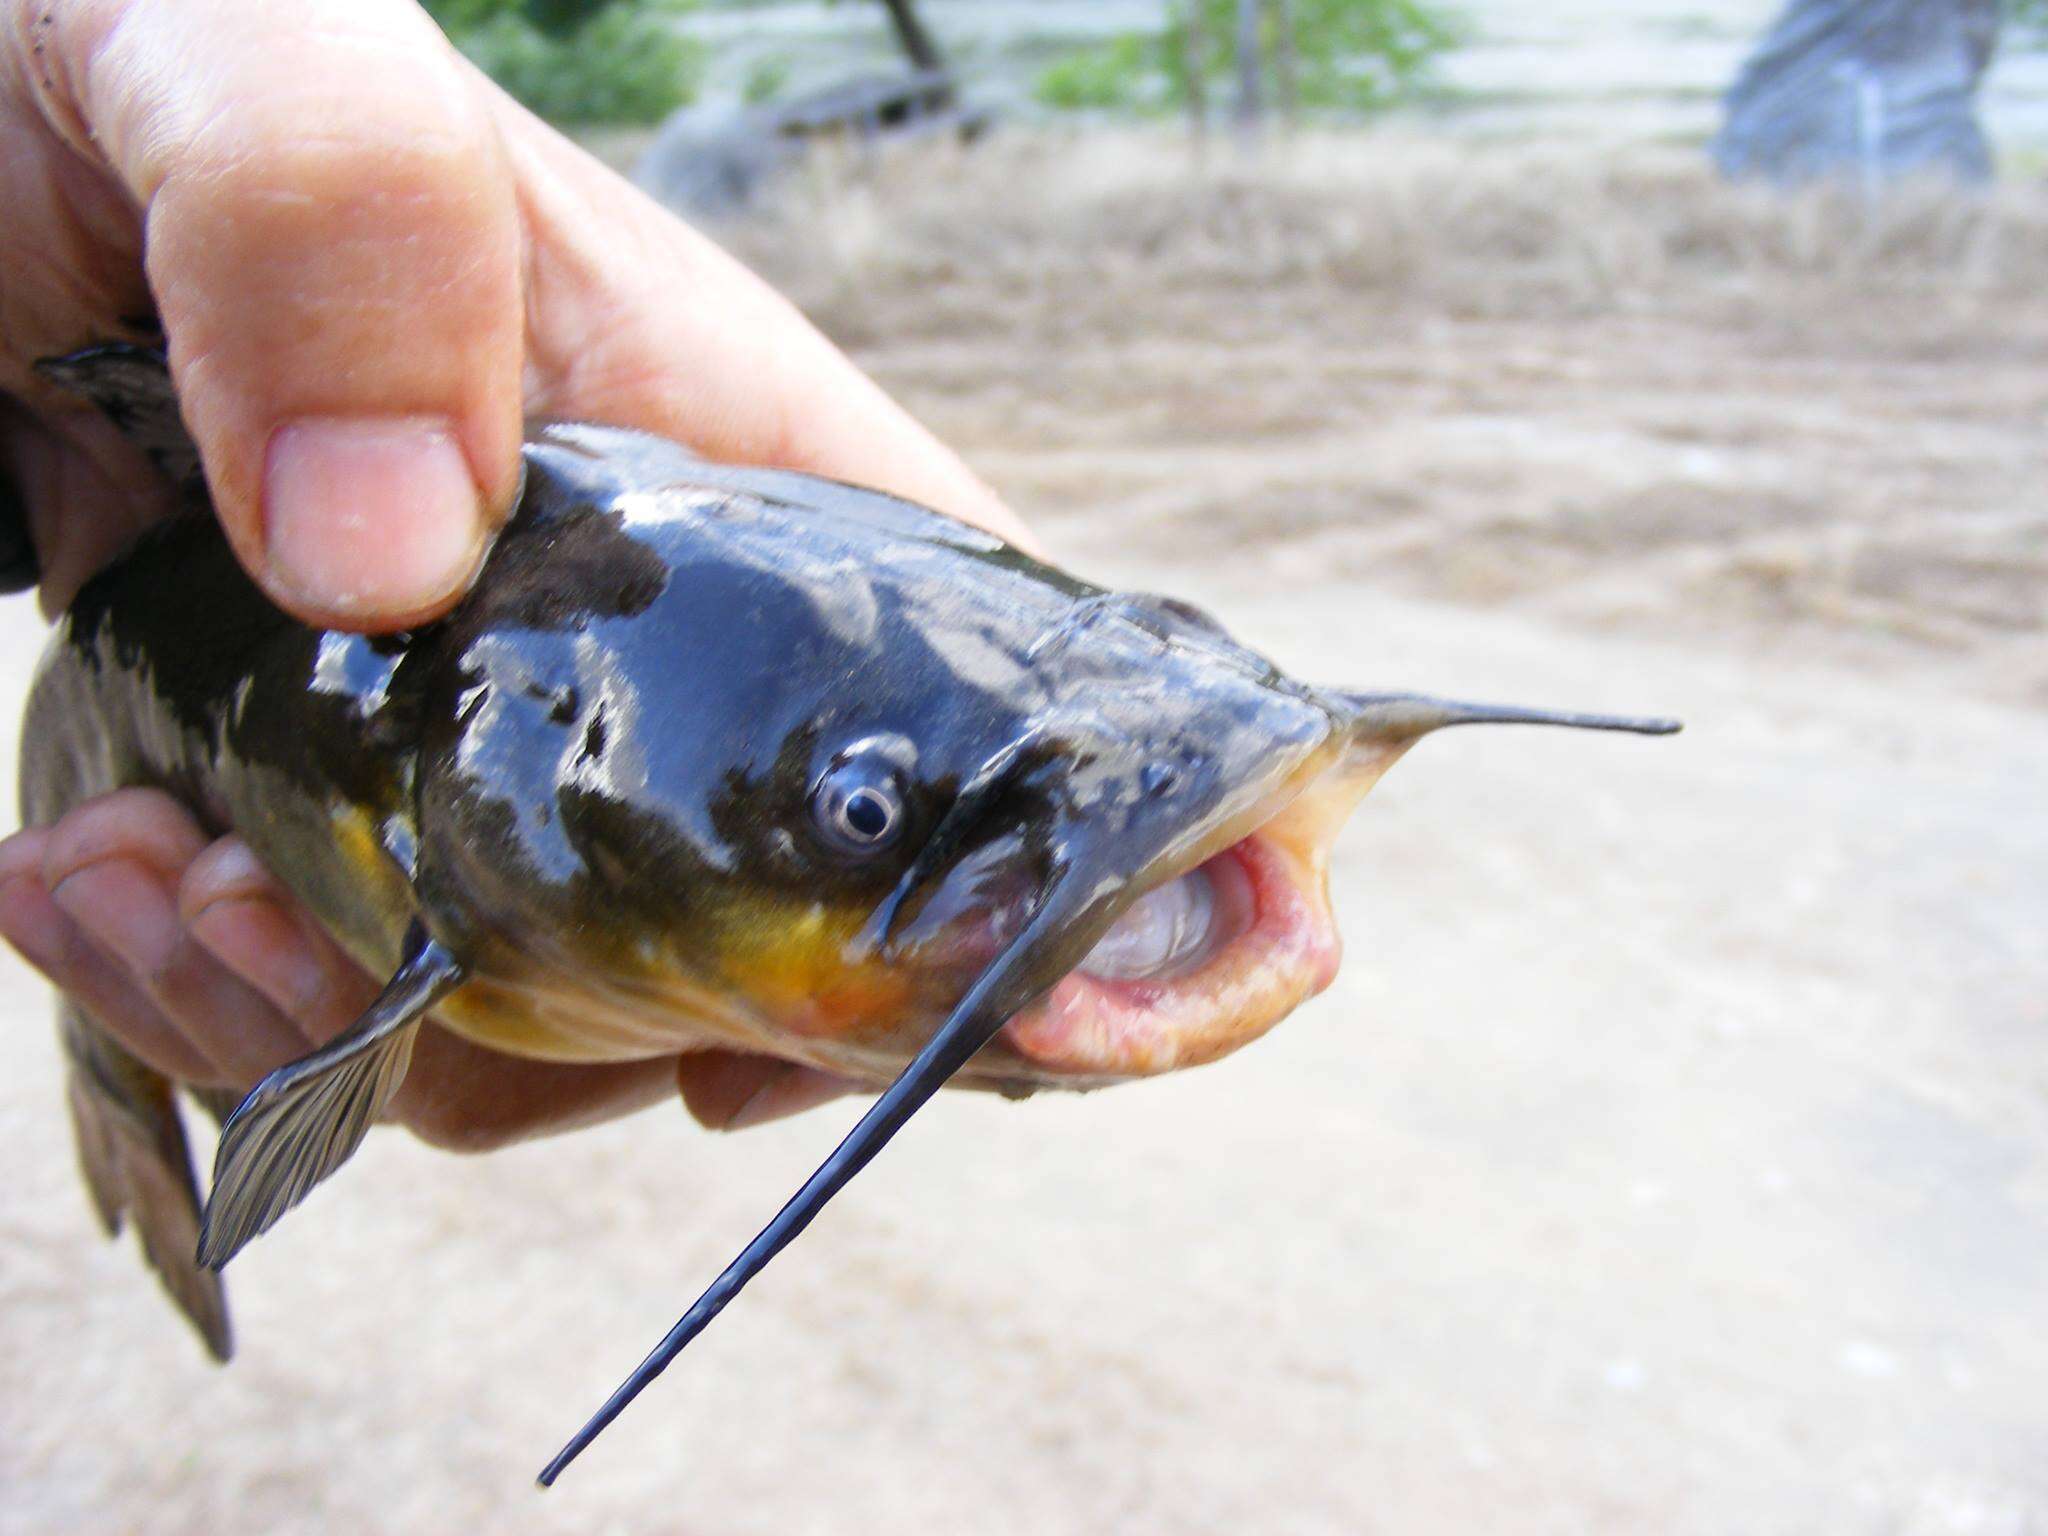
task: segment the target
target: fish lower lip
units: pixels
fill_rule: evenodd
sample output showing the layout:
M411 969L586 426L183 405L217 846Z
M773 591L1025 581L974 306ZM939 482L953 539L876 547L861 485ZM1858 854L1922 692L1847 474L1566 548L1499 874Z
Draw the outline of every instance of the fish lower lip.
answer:
M1282 838L1268 837L1262 829L1213 857L1201 868L1215 894L1214 926L1203 951L1178 957L1172 973L1132 981L1076 970L1006 1026L1005 1044L1017 1060L1010 1076L1019 1081L1093 1085L1150 1075L1218 1058L1254 1039L1308 997L1325 988L1334 975L1339 948L1317 864Z
M1105 981L1144 981L1166 979L1195 969L1213 953L1220 924L1218 893L1208 866L1201 866L1144 894L1118 919L1077 968L1082 974Z

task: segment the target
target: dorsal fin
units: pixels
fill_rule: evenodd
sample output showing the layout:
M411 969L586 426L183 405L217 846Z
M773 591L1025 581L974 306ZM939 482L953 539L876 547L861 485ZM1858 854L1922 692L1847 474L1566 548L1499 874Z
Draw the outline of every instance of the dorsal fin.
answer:
M34 366L39 376L92 402L126 437L140 447L158 469L182 489L196 488L202 478L199 454L183 422L165 354L158 348L120 342L98 344L58 357L39 359Z

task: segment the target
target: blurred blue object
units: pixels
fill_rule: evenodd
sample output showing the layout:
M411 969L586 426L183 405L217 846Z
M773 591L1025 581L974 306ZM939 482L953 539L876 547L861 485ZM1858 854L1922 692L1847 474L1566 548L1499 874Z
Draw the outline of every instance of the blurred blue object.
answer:
M1728 95L1725 122L1710 151L1725 176L1790 184L1833 179L1860 183L1870 196L1900 177L1935 174L1970 184L1985 181L1993 174L1992 154L1975 112L1975 93L1995 47L1999 23L1999 0L1790 0L1742 69Z

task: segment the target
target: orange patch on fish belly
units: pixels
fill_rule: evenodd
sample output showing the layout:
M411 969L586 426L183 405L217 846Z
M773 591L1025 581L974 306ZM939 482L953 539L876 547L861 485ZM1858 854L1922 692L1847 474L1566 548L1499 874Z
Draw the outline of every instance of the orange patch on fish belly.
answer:
M816 904L797 914L782 913L779 923L765 923L751 944L727 958L723 970L731 988L777 1028L806 1039L865 1043L900 1029L917 990L903 968L872 955L856 956L853 951L866 920L863 914L838 912Z

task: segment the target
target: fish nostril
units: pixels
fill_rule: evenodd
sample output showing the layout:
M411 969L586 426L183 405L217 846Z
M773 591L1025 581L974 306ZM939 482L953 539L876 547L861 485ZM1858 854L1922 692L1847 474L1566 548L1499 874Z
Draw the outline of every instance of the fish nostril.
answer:
M1204 609L1187 601L1162 594L1148 593L1126 594L1126 600L1134 607L1162 616L1179 628L1218 638L1229 639L1228 630Z
M1166 761L1154 760L1146 764L1140 772L1140 787L1145 796L1157 798L1168 794L1178 786L1180 779L1180 772L1176 765Z

